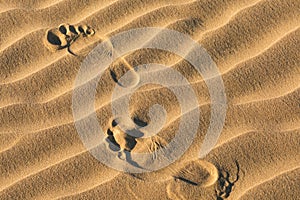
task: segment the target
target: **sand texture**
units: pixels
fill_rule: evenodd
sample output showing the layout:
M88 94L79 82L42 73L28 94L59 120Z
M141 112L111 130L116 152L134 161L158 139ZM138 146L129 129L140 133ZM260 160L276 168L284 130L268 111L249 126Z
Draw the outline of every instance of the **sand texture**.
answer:
M246 199L295 200L300 199L300 0L0 0L0 200L48 199L73 200L137 199L242 200ZM186 35L196 41L205 49L217 66L224 84L227 106L225 124L216 145L204 158L199 158L199 152L209 126L212 106L207 85L201 76L186 59L167 51L155 49L139 49L114 60L98 82L94 105L99 124L107 136L107 140L117 145L120 152L152 153L165 148L174 137L184 115L193 115L196 108L202 111L197 119L200 125L190 146L184 154L173 163L159 170L146 173L128 173L111 168L98 160L87 150L77 131L72 110L72 98L75 80L83 61L94 48L106 39L124 31L143 27L159 27L177 31ZM124 74L140 64L157 63L168 66L184 76L193 90L198 103L196 107L185 113L181 112L179 103L172 91L158 84L145 85L132 94L129 107L130 117L137 123L147 125L151 122L148 111L155 104L163 105L167 116L162 128L156 135L148 138L136 138L129 135L117 125L124 122L115 120L111 109L113 89ZM91 115L83 110L81 120L87 119ZM156 71L151 76L155 77L164 72ZM153 155L153 160L160 159Z

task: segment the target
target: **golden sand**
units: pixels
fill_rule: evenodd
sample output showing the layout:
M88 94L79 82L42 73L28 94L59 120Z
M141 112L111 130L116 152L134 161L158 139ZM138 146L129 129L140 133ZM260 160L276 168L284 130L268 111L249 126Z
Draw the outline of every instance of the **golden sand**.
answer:
M0 189L0 200L49 199L194 199L212 200L231 199L281 199L294 200L299 199L300 171L300 29L300 1L292 0L125 0L2 0L0 4ZM210 97L205 83L188 62L174 54L159 50L142 49L131 53L115 61L104 74L97 88L95 106L101 127L106 131L110 130L121 149L134 152L152 152L166 145L172 139L182 117L177 100L169 90L160 86L152 85L140 88L132 97L130 104L130 115L146 123L149 119L147 112L153 104L163 105L167 112L166 124L157 135L146 139L135 139L122 132L116 127L112 127L111 92L119 78L134 66L149 63L158 63L171 66L187 78L195 92L201 112L200 122L201 126L192 145L181 158L167 167L157 171L140 174L131 174L115 170L103 164L92 156L83 144L76 130L72 113L72 94L75 79L82 62L91 50L104 40L120 32L141 27L160 27L178 31L187 35L198 42L209 53L222 75L226 92L228 107L225 124L217 144L209 154L202 159L198 158L199 150L209 123L210 115ZM68 32L69 38L65 43L50 45L46 35L49 30L58 35L57 29L62 24L74 25L80 37ZM89 37L83 37L88 25L95 32ZM78 28L81 25L86 28L81 34Z

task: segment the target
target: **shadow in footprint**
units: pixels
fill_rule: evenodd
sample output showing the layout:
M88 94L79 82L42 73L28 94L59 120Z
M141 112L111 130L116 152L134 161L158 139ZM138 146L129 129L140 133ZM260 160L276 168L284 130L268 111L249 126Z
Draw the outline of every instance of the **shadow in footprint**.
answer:
M110 127L107 131L107 138L110 142L110 148L112 145L112 150L116 151L116 149L121 150L125 150L129 152L135 147L137 143L136 138L131 135L136 134L135 130L128 130L125 132L118 126L118 122L116 120L112 120Z
M197 186L198 184L190 180L186 179L182 177L176 177L176 176L173 178L180 180L184 182L192 185Z
M59 37L51 31L48 31L47 36L47 40L50 44L55 45L56 45L60 46L62 43Z
M114 71L110 70L110 74L112 78L114 81L114 82L118 83L118 79L116 73Z
M110 73L111 77L118 85L119 86L125 88L133 88L137 86L140 81L140 76L135 69L130 66L124 58L121 58L120 61L121 63L118 64L118 67L114 67L113 69L110 69ZM113 54L109 55L111 56ZM112 52L108 52L110 53Z
M107 143L108 141L109 147L111 150L117 152L115 151L119 151L121 150L120 146L116 141L113 135L113 133L109 128L107 131L107 135L108 135L106 139Z
M78 29L80 33L85 33L85 32L82 26L78 26Z
M77 32L75 27L72 25L70 25L69 28L70 32L73 32L71 33L78 35L79 34L81 34Z
M207 161L198 159L200 160L191 161L185 164L182 168L174 177L175 180L179 180L183 182L194 186L207 187L208 187L212 185L217 181L218 177L218 171L216 167L211 163Z
M235 162L237 170L236 177L234 181L230 181L230 176L229 172L222 169L219 172L218 185L217 183L215 191L217 199L218 200L222 200L228 198L230 195L236 182L239 180L240 168L239 164L236 160Z
M144 127L148 125L148 123L136 117L134 117L133 120L135 124L141 127Z
M67 29L66 25L61 25L59 26L59 30L62 34L66 35L67 33Z

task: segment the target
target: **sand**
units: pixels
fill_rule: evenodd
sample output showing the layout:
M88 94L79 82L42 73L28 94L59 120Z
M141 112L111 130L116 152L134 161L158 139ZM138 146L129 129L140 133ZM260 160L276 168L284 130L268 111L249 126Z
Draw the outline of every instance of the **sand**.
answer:
M206 200L245 199L299 199L300 165L300 1L294 0L160 0L43 0L2 0L0 4L0 200L49 199L200 199ZM184 154L173 163L159 170L145 173L128 173L114 169L97 160L84 145L76 126L72 108L72 98L75 81L83 61L96 46L105 40L124 31L144 27L158 27L178 31L198 42L209 54L220 72L224 85L227 102L226 118L221 134L213 148L205 157L199 159L199 152L209 126L212 106L206 82L186 59L172 53L156 49L141 49L131 52L116 60L104 72L97 86L94 105L99 124L107 136L107 141L117 145L120 157L135 153L153 153L153 162L161 158L155 156L157 151L165 148L175 135L182 118L189 114L194 115L194 109L202 110L198 120L200 125L190 146ZM131 137L118 126L123 120L115 120L111 109L113 89L124 74L135 66L148 63L157 63L166 65L184 75L195 94L198 104L196 108L183 114L176 96L168 88L155 84L140 87L130 98L129 115L136 123L144 126L150 123L149 108L155 104L163 105L167 116L162 128L156 135L148 138ZM82 110L81 120L89 119L90 113Z

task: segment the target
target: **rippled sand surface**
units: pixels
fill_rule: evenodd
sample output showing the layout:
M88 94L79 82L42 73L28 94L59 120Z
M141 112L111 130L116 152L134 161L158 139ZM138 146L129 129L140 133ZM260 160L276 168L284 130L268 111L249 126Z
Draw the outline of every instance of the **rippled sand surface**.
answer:
M42 199L201 199L205 200L246 199L283 199L294 200L299 199L300 171L300 33L300 1L294 0L103 0L2 0L0 6L0 199L7 200ZM150 107L157 103L165 108L167 117L164 125L157 135L147 139L129 137L115 123L111 109L111 95L119 79L134 66L150 63L157 63L169 66L185 76L195 93L201 112L199 119L200 127L192 144L185 154L169 166L154 172L138 174L125 173L108 167L93 157L83 144L76 129L72 109L72 96L76 77L83 61L92 50L105 39L109 38L121 32L142 27L155 27L166 28L186 34L205 48L220 71L224 84L227 101L226 121L216 145L203 159L199 159L199 152L210 122L211 101L208 89L203 79L189 62L175 54L157 49L141 49L132 52L114 61L104 73L97 87L95 107L99 123L110 141L117 145L120 149L130 152L153 152L166 146L172 140L184 115L180 111L180 106L172 91L159 85L148 85L137 90L130 100L130 117L141 123L150 124L148 113ZM72 33L72 27L78 34ZM70 34L67 40L64 34ZM89 117L82 114L82 119Z

